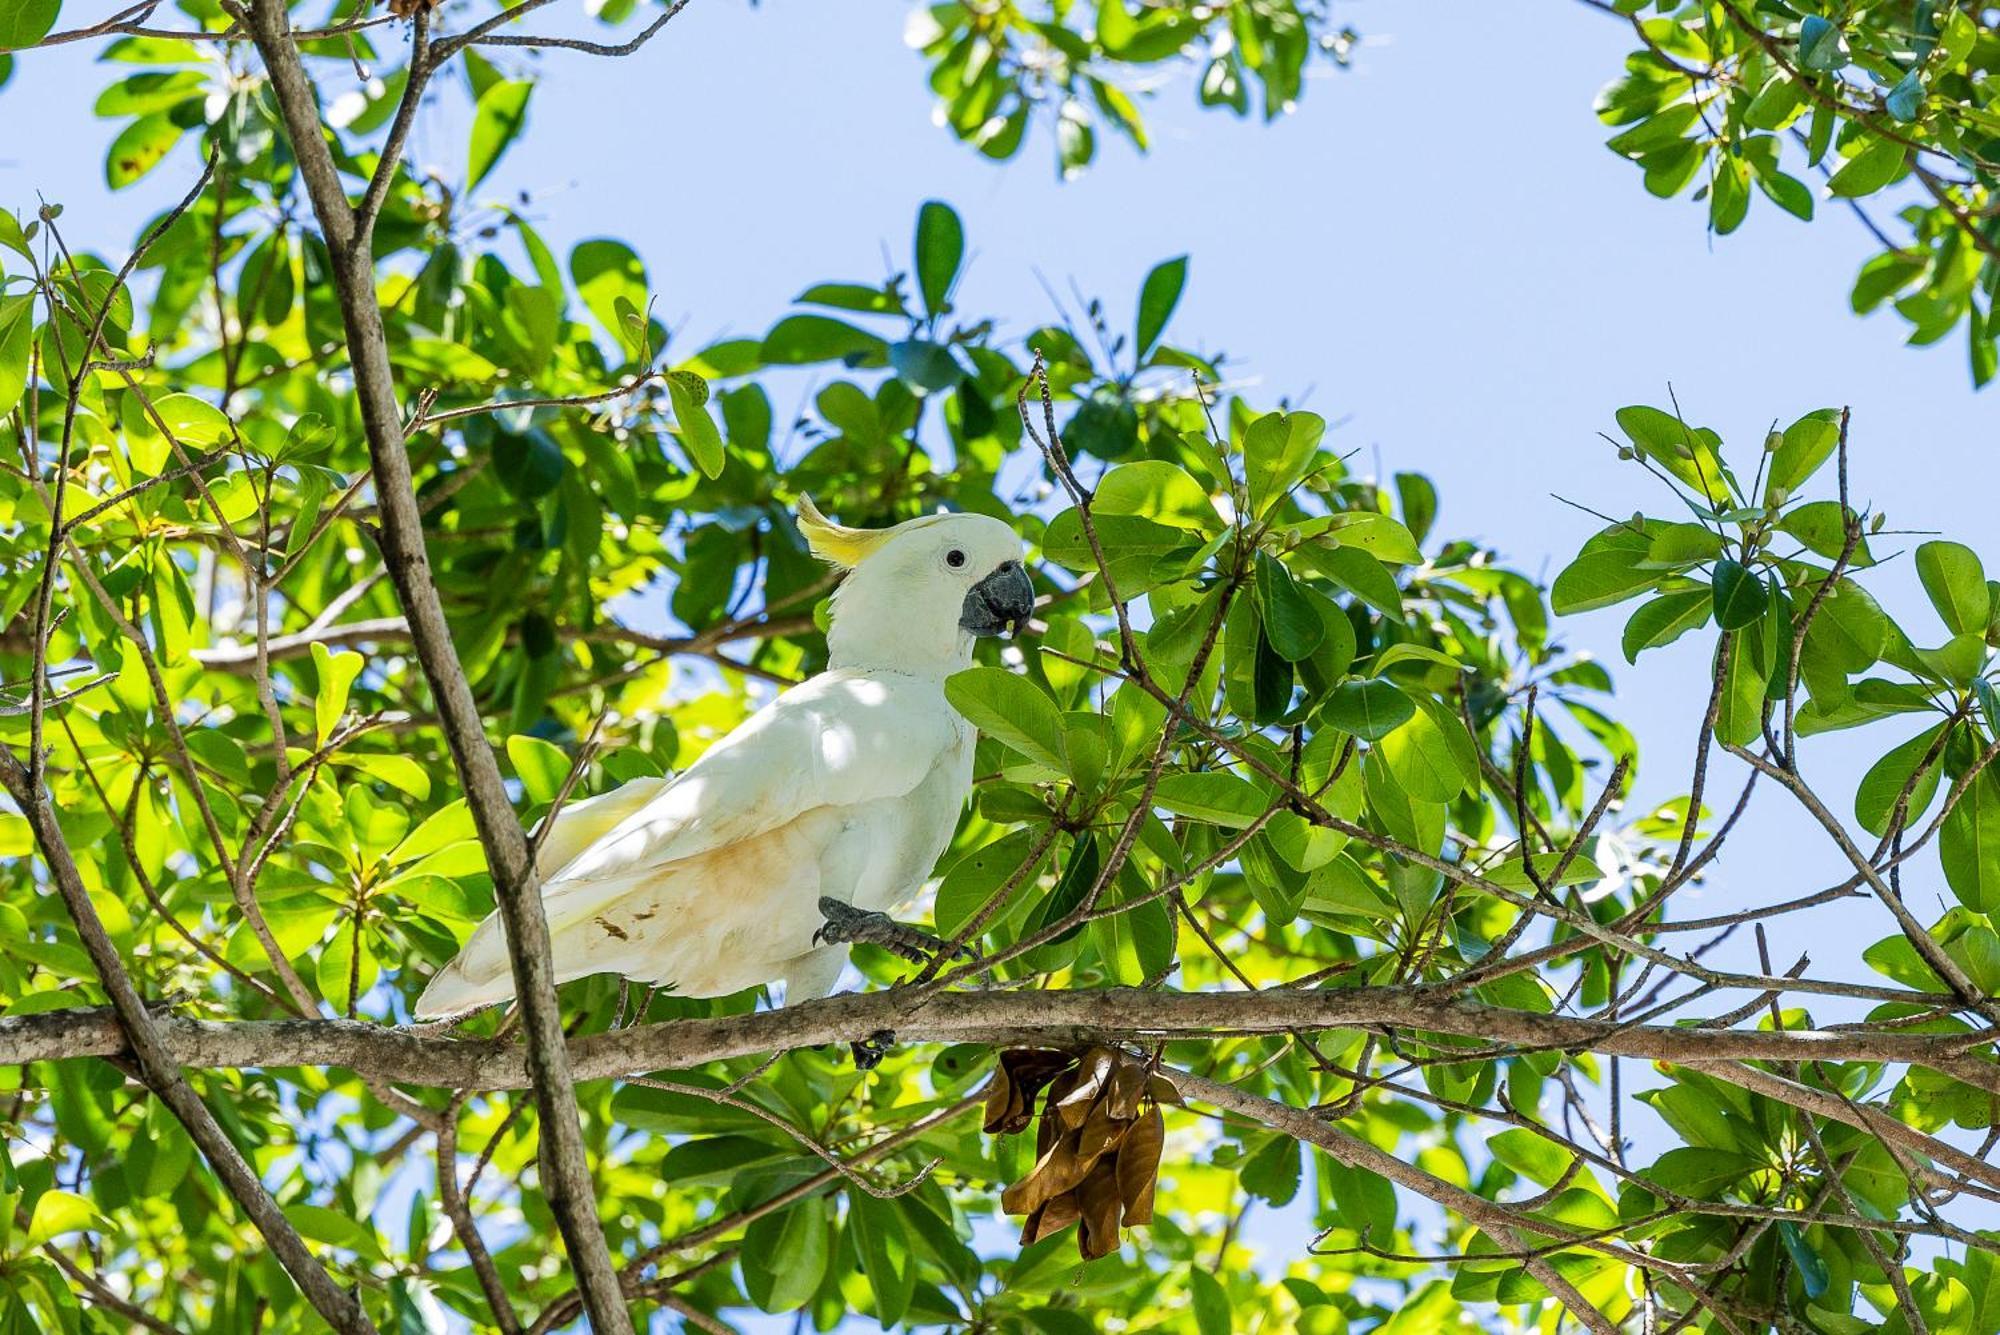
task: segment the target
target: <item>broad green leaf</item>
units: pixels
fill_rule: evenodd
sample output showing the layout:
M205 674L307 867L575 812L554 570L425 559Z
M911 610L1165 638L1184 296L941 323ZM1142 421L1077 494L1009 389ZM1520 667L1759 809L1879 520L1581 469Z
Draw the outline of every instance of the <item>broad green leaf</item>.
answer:
M705 477L714 478L720 475L727 462L726 447L705 402L705 391L699 398L689 380L694 379L689 372L676 372L667 378L670 399L680 437L690 456Z
M952 285L958 274L964 253L964 230L958 215L946 204L933 200L923 204L919 211L915 242L916 263L919 286L927 312L934 316L943 312Z
M1587 541L1575 559L1558 574L1551 588L1551 605L1556 614L1567 615L1614 605L1658 584L1663 575L1659 571L1646 568L1656 524L1650 521L1644 523L1618 522L1602 530Z
M1409 697L1392 683L1380 678L1343 683L1336 687L1321 710L1321 718L1327 726L1370 742L1379 741L1412 718L1416 710Z
M947 678L944 691L953 707L981 731L1059 773L1067 773L1068 761L1063 742L1064 727L1060 710L1043 689L1028 678L999 668L975 667Z
M1269 413L1250 423L1243 438L1244 466L1253 515L1264 516L1304 475L1316 451L1325 429L1325 421L1315 413Z
M1904 170L1907 151L1903 145L1892 140L1870 136L1865 141L1865 146L1837 170L1828 182L1828 190L1837 197L1852 198L1871 194L1893 182Z
M1627 622L1622 639L1622 649L1628 662L1635 663L1638 655L1646 649L1670 644L1684 634L1707 624L1712 613L1713 597L1709 589L1696 588L1662 595L1640 606Z
M1021 878L1011 897L1016 901L1035 884L1036 871L1048 859L1046 850L1036 861L1036 866L1023 874L1021 870L1037 841L1036 832L1029 827L1010 832L993 842L971 850L957 860L942 878L936 894L934 915L938 931L950 937L965 927L1002 884L1019 873Z
M21 399L27 384L34 329L34 299L27 295L12 297L0 296L0 415L9 415Z
M1837 561L1846 548L1848 511L1837 501L1816 501L1795 507L1785 514L1777 525L1778 530L1796 539L1808 550L1830 561ZM1874 560L1865 537L1859 537L1849 555L1849 567L1859 569L1874 565Z
M1142 285L1137 316L1134 356L1142 362L1152 350L1178 302L1186 282L1188 270L1188 257L1184 255L1155 266L1147 275Z
M1989 767L1975 778L1946 817L1939 834L1939 852L1946 880L1961 903L1978 914L2000 914L2000 779Z
M173 438L184 446L208 448L231 441L234 436L234 429L228 417L210 403L185 393L172 393L153 400L152 409L159 422Z
M630 247L617 240L598 238L583 241L575 246L570 255L570 274L579 296L600 326L623 344L630 342L628 329L620 314L621 302L634 309L643 310L647 302L647 275L642 262Z
M514 735L507 738L506 748L509 759L531 803L538 805L552 802L571 770L571 761L561 748L539 738L525 735Z
M1256 785L1236 775L1218 771L1168 773L1161 777L1154 794L1154 805L1170 812L1196 820L1241 829L1251 824L1271 808L1273 801Z
M1767 605L1767 590L1760 577L1734 560L1720 559L1714 565L1713 610L1718 626L1724 630L1739 630L1751 624L1763 615Z
M149 173L177 144L184 131L163 113L136 118L119 134L108 149L105 164L105 182L111 190L123 189Z
M1839 412L1833 409L1819 409L1804 415L1784 430L1780 446L1770 457L1765 493L1766 503L1779 503L1796 492L1834 452L1839 440Z
M310 648L319 685L314 698L314 712L317 738L323 747L331 737L334 729L346 712L351 685L366 661L362 654L349 651L331 653L323 643L314 642Z
M0 8L0 51L15 50L33 46L49 34L53 29L61 9L61 0L11 0Z
M889 344L880 337L839 320L817 315L797 315L780 320L764 338L761 350L762 361L772 365L802 365L830 361L840 361L851 366L884 364Z
M1441 803L1455 799L1468 785L1477 782L1476 753L1460 722L1428 698L1420 698L1411 717L1376 743L1376 752L1404 790L1417 800Z
M1905 824L1914 824L1927 809L1938 788L1942 765L1934 757L1912 785L1921 763L1929 756L1948 724L1942 722L1923 731L1883 755L1866 772L1857 791L1855 810L1858 823L1868 832L1879 837L1885 834L1899 799L1908 790Z
M479 95L474 111L467 163L467 191L475 188L484 180L525 125L527 108L535 84L529 81L501 81L491 85Z
M1324 625L1317 609L1283 565L1267 553L1258 552L1255 564L1255 589L1264 632L1272 646L1283 659L1294 662L1307 658L1319 647L1324 635Z
M1493 1157L1539 1186L1551 1187L1570 1169L1575 1157L1543 1135L1524 1128L1512 1128L1487 1137L1484 1143Z
M89 1199L67 1191L51 1188L43 1192L36 1200L22 1246L22 1250L31 1250L61 1235L92 1227L100 1218L98 1209Z
M1392 572L1376 557L1358 547L1322 545L1307 542L1293 551L1292 558L1389 619L1400 623L1403 619L1401 591Z
M1229 1335L1233 1328L1230 1301L1221 1283L1198 1263L1190 1266L1188 1271L1191 1303L1199 1335ZM1110 5L1118 5L1122 0L1107 0Z
M1327 518L1322 533L1324 540L1345 547L1358 549L1383 562L1404 565L1420 565L1423 559L1419 546L1407 527L1393 517L1373 511L1361 510L1337 513Z
M1150 459L1117 465L1103 475L1093 492L1094 513L1138 516L1168 525L1212 532L1220 530L1221 521L1207 492L1184 468L1163 460Z
M1268 1138L1265 1143L1245 1159L1239 1171L1239 1179L1246 1191L1280 1208L1295 1199L1300 1183L1302 1166L1299 1142L1288 1135L1278 1134Z
M1956 542L1928 541L1916 549L1915 564L1923 586L1932 604L1953 635L1984 635L1991 610L1991 599L1980 560L1972 550Z

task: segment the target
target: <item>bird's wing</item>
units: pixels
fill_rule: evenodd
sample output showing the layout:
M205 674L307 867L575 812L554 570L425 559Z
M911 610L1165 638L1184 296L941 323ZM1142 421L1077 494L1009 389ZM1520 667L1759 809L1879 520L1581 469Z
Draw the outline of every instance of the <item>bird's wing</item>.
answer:
M671 777L643 777L631 779L615 789L593 797L567 802L552 822L537 830L536 863L538 873L546 880L659 793L671 781Z
M674 865L741 847L748 862L769 865L770 856L758 857L760 835L785 841L783 831L816 810L895 800L916 788L949 749L969 735L970 727L949 707L940 685L900 674L826 673L786 692L674 778L655 785L642 801L543 881L544 902L559 979L591 972L606 958L583 927L636 894L716 894L759 895L782 891L782 886L722 883L708 872L682 877ZM418 1018L440 1017L511 996L508 960L497 914L482 922L456 958L435 976L415 1009ZM700 921L696 903L687 902L688 915L673 918L683 928ZM559 818L551 839L564 837L565 822ZM800 877L819 870L803 866ZM592 825L598 812L585 810Z
M783 826L817 807L853 805L900 797L915 788L968 727L950 707L939 685L900 674L825 673L784 693L553 874L544 889L552 901L570 887L668 865Z

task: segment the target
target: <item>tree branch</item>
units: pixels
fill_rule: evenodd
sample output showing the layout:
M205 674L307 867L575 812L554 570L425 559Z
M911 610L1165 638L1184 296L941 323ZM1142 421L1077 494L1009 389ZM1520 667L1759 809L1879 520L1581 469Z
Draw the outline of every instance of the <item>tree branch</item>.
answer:
M846 1041L888 1028L909 1041L1062 1046L1286 1033L1295 1030L1408 1030L1536 1049L1587 1051L1681 1064L1750 1061L1877 1061L1923 1066L2000 1094L2000 1066L1973 1053L1993 1045L1992 1035L1851 1029L1768 1031L1636 1024L1503 1008L1451 998L1424 986L1296 991L1174 993L1134 988L1008 992L926 992L918 988L840 995L773 1011L639 1026L578 1038L567 1045L576 1079L602 1079ZM438 1027L396 1027L336 1020L210 1022L176 1017L158 1022L182 1065L197 1068L336 1067L416 1086L491 1090L524 1088L529 1082L525 1050L509 1041L445 1037ZM115 1056L126 1049L114 1017L102 1010L79 1009L0 1019L0 1065L83 1056Z
M540 1163L544 1189L576 1274L586 1310L597 1335L631 1335L632 1328L601 1225L574 1092L550 956L550 939L539 880L455 648L431 574L367 237L345 193L325 140L315 92L305 74L282 0L255 0L245 17L271 79L287 133L334 261L333 275L381 510L383 555L409 623L416 654L438 708L441 725L491 870L527 1039L527 1059L540 1118Z

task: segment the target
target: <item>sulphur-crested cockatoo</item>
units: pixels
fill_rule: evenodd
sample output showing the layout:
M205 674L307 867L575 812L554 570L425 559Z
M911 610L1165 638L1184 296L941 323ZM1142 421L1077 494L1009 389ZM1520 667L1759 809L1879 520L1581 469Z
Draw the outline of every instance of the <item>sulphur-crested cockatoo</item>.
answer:
M536 855L558 982L606 971L696 997L718 996L783 979L788 1001L826 995L835 986L853 939L909 947L911 937L882 912L917 891L946 847L970 790L975 731L947 702L943 681L970 664L975 637L995 635L1030 616L1034 597L1015 531L995 518L964 514L926 516L880 531L834 525L803 497L798 506L800 527L814 553L848 573L832 599L828 670L783 693L673 778L630 782L607 794L564 806ZM435 975L414 1008L419 1020L454 1015L512 998L514 983L500 922L489 915L456 958Z

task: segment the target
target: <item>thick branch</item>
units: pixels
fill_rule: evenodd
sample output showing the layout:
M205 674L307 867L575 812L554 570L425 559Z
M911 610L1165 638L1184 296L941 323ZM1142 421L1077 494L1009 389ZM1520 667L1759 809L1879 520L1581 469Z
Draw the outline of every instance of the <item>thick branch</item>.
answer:
M539 1111L541 1181L566 1246L591 1323L598 1335L630 1335L632 1327L602 1229L575 1099L550 956L550 937L536 872L456 651L431 574L369 249L325 143L315 92L304 72L282 0L257 0L247 15L314 208L335 259L333 277L381 510L383 555L410 625L414 647L438 709L445 738L486 853L509 950L527 1041L527 1059Z
M1785 1031L1638 1025L1501 1008L1449 998L1428 988L1389 987L1310 991L1174 993L1130 988L1023 993L890 991L841 995L775 1011L641 1026L579 1038L568 1046L576 1079L600 1079L839 1042L889 1028L907 1041L1063 1045L1338 1029L1393 1029L1525 1047L1588 1051L1682 1064L1752 1061L1876 1061L1926 1066L1983 1089L2000 1092L2000 1067L1967 1051L1982 1040L1968 1035L1866 1030ZM412 1085L490 1090L523 1088L527 1083L526 1053L513 1043L451 1038L423 1028L399 1028L334 1020L223 1022L172 1019L159 1022L178 1059L187 1067L338 1067ZM116 1022L101 1009L0 1018L0 1065L77 1056L112 1056L124 1050Z

